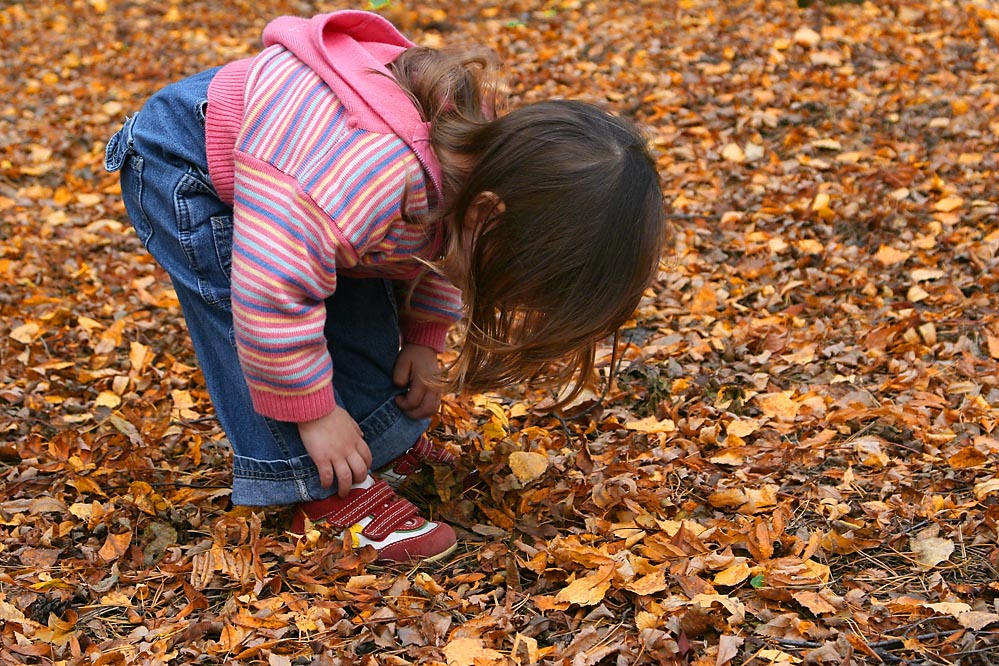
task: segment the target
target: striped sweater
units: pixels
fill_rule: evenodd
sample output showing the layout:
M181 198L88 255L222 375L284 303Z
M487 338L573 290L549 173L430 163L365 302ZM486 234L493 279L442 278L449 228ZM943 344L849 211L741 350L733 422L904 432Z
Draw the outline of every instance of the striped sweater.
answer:
M426 146L427 129L408 100L390 79L362 70L363 74L323 71L322 63L306 64L319 53L294 41L307 40L318 20L286 19L264 34L267 47L257 57L225 66L211 83L206 128L210 172L220 196L233 204L232 307L239 359L257 412L275 419L300 422L324 416L335 408L332 385L333 364L323 333L326 317L324 302L336 289L338 275L417 281L409 307L399 314L404 341L442 349L446 332L461 312L460 292L441 277L425 271L419 260L433 257L440 248L439 230L431 232L420 221L440 194L436 190L436 162ZM373 109L350 95L363 91L365 79L372 76L383 107ZM326 38L323 56L337 57ZM319 33L325 38L330 33L328 18ZM359 45L355 29L348 50ZM334 18L365 12L338 12ZM383 59L392 57L392 51L377 54Z

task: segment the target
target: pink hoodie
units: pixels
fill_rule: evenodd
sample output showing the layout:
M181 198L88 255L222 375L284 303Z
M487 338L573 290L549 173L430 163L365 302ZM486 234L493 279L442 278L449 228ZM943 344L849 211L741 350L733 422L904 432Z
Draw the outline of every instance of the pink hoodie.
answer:
M353 126L377 132L392 132L404 140L415 152L430 176L437 194L441 194L440 166L429 146L429 123L424 122L410 100L394 82L387 67L402 51L415 46L389 22L378 14L354 10L343 10L309 18L279 17L266 26L263 35L264 46L284 45L323 79L349 111ZM232 202L233 170L232 152L242 120L246 75L253 58L249 58L231 63L218 72L209 87L209 104L206 121L206 141L210 174L219 196L228 203Z
M429 126L385 66L413 45L380 15L358 11L342 11L306 19L287 17L275 20L264 30L265 49L257 56L231 63L217 72L209 88L206 121L206 146L210 175L220 198L233 206L232 312L240 360L257 412L279 420L300 422L322 417L335 408L332 384L333 366L323 332L327 314L324 301L336 290L337 274L407 282L412 294L398 316L404 341L442 350L448 329L461 314L461 293L441 276L425 272L423 262L438 255L442 232L421 222L441 197L439 166L429 144Z

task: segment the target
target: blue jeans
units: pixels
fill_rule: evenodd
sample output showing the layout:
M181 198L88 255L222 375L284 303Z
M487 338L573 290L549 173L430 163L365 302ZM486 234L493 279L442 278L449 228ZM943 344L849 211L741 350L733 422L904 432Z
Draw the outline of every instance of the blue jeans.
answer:
M296 423L280 422L255 413L236 352L230 300L230 272L234 210L219 199L208 175L204 129L207 89L215 70L210 70L166 87L149 99L138 114L128 119L107 145L105 169L120 172L122 195L129 219L145 247L168 273L178 297L217 416L232 446L234 457L232 503L255 506L287 504L326 498L335 488L322 488L317 471L301 442ZM327 300L326 341L335 366L333 384L338 405L348 411L358 423L372 452L373 468L378 469L409 449L428 428L429 419L411 420L393 402L400 389L392 384L392 373L400 342L396 305L391 282L380 279L361 279L338 276L336 292Z

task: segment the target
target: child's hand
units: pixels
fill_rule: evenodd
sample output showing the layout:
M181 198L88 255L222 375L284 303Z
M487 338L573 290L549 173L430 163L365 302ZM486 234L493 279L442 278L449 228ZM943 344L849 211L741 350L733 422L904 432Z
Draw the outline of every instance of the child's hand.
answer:
M338 486L338 495L343 498L348 494L353 483L359 483L367 477L372 460L371 453L360 428L347 411L338 406L332 413L318 419L298 424L299 432L306 449L318 470L323 487L330 487L335 479Z
M403 346L396 360L393 378L395 384L400 387L408 387L408 392L396 397L396 402L406 415L415 419L430 417L439 409L441 398L441 390L433 381L438 377L440 369L436 351L428 347L410 344Z

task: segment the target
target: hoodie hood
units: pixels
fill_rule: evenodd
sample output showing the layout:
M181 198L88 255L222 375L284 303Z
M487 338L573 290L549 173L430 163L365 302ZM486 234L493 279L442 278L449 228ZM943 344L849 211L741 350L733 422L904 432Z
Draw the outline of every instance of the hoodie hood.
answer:
M404 51L415 46L388 21L378 14L356 10L345 10L315 16L311 18L283 17L277 18L266 26L263 35L264 46L280 45L287 49L308 66L328 85L347 110L354 126L376 132L396 134L412 148L425 168L439 197L441 193L441 178L439 164L430 147L430 125L422 119L417 108L396 82L387 66Z

